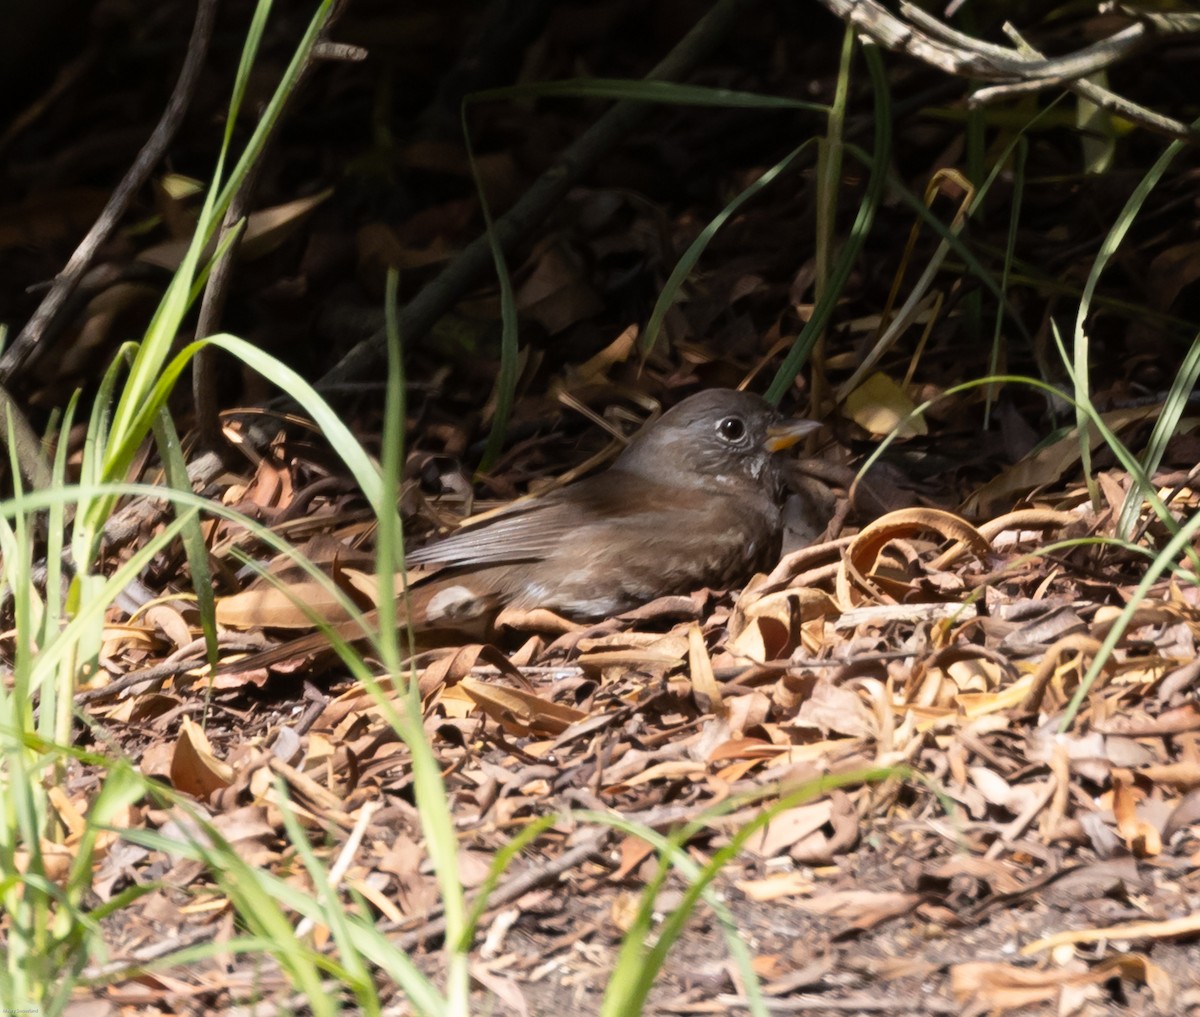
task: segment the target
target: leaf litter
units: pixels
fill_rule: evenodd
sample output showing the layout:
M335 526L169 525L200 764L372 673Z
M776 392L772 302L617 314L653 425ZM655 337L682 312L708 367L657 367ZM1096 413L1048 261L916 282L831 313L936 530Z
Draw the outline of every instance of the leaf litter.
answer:
M1114 976L1145 986L1160 1007L1178 987L1151 958L1155 944L1194 932L1184 916L1192 793L1200 789L1196 747L1200 717L1190 700L1200 609L1192 589L1164 579L1135 617L1068 733L1056 727L1118 611L1096 597L1103 584L1085 546L1046 557L1035 553L1045 541L1094 532L1100 522L1070 492L977 528L946 508L901 508L857 530L795 551L735 596L718 590L656 603L601 625L547 629L540 617L516 618L490 642L424 649L411 662L459 831L463 885L477 887L496 849L536 816L559 817L502 882L519 879L571 845L584 828L572 810L598 808L659 828L702 822L689 848L703 857L720 848L761 806L714 812L742 796L872 766L908 766L918 778L852 785L779 813L751 839L725 876L740 898L734 911L782 950L781 924L822 931L826 951L845 957L843 944L897 924L920 934L910 947L947 971L954 995L999 1009L1093 993ZM274 781L281 779L295 813L331 865L360 824L363 833L342 877L385 928L421 937L422 922L437 914L437 895L412 806L409 756L375 697L312 653L214 683L206 726L197 725L207 685L202 670L90 704L88 714L149 774L160 774L200 803L239 852L270 868L287 857ZM567 874L577 904L555 906L535 887L514 898L508 934L495 927L488 948L505 963L489 969L497 985L568 984L581 941L558 922L591 914L590 957L622 927L582 901L614 901L656 863L650 845L626 835L610 841L615 868L585 864ZM200 869L180 859L142 909L143 919L219 931L229 912ZM964 946L973 929L1057 960L1048 969L974 960ZM357 545L341 523L340 498L315 499L306 529L325 530L324 550ZM145 639L112 629L110 667L148 661ZM1125 943L1152 953L1081 962L1066 954L1091 943ZM125 876L171 864L151 850L124 859ZM289 590L331 621L342 617L299 580ZM330 554L324 565L360 594L368 586ZM509 943L516 926L541 929L532 953ZM129 820L168 829L181 815L148 811ZM242 592L223 600L222 623L241 622ZM287 602L287 582L268 590L259 606ZM157 628L151 646L167 652L181 639ZM267 626L283 636L301 622L280 616ZM1120 604L1130 583L1111 582L1107 596ZM86 811L86 798L67 793L63 805ZM138 938L136 910L125 918L131 943ZM1151 864L1104 869L1121 859Z
M744 795L776 800L807 781L877 767L907 767L913 776L844 786L778 812L725 870L722 885L772 1002L816 1013L984 1013L1041 1005L1061 1013L1098 1011L1132 997L1148 1012L1179 1013L1197 1001L1192 954L1200 714L1194 701L1199 603L1195 588L1170 576L1154 586L1065 734L1062 715L1146 566L1128 549L1042 546L1051 541L1111 535L1129 480L1101 463L1096 510L1078 480L1080 441L1069 435L1042 445L1018 399L997 406L997 429L980 432L977 403L961 394L930 409L935 445L909 420L901 454L854 482L857 466L881 434L982 361L960 336L938 293L913 320L936 328L928 350L880 362L840 409L833 440L796 468L793 486L829 525L741 591L695 591L586 627L538 611L506 615L499 631L423 649L413 658L425 725L452 802L464 885L479 887L496 852L542 816L552 823L500 880L473 975L513 1012L591 1011L657 859L648 842L579 820L579 810L609 812L660 831L701 823L686 850L701 862L721 849L760 812ZM283 826L289 808L352 909L363 909L428 967L440 933L438 894L413 801L411 758L380 705L317 642L288 648L293 635L378 604L369 512L319 441L281 418L276 442L211 492L298 546L333 582L321 586L228 521L205 524L220 587L221 669L207 675L196 612L171 600L109 618L101 668L82 689L83 746L123 757L192 796L194 813L139 802L112 824L188 843L202 815L243 859L313 893ZM677 256L705 225L699 191L741 189L775 154L700 175L691 152L712 146L718 114L677 118L653 140L667 173L645 151L570 192L558 217L513 267L519 309L531 329L506 455L475 489L468 471L490 415L497 294L479 291L436 324L428 346L412 352L413 435L400 501L410 532L435 532L485 501L498 504L615 454L613 440L670 392L737 383L777 355L812 312L813 259L795 240L811 235L812 196L802 188L747 204L721 233L665 319L663 349L643 370L637 331ZM416 288L477 232L479 205L469 186L333 237L325 186L261 201L254 261L269 261L300 236L303 255L248 279L268 312L259 339L284 345L306 337L334 265L375 297L389 265ZM194 857L104 834L91 890L104 902L135 886L150 890L108 920L112 958L143 963L185 943L226 943L236 932L232 907ZM285 998L289 982L268 963L217 956L181 969L122 977L106 990L110 1007L159 1013ZM745 998L710 915L702 911L670 960L654 998L660 1013L731 1013ZM121 283L92 300L32 400L51 406L91 373L104 340L153 307L154 287ZM89 224L105 192L60 187L4 211L0 250L21 255L32 234L67 235L66 214ZM858 369L863 345L883 324L877 267L864 267L819 367L837 380ZM1153 311L1165 314L1198 274L1185 215L1148 248ZM85 762L51 796L67 834L45 876L64 879L99 780ZM1178 518L1195 511L1196 439L1181 428L1158 484ZM1031 194L1034 244L1093 234L1097 208L1052 197L1053 216L1041 221ZM404 171L470 180L460 145L413 140L397 156ZM487 197L500 208L526 189L528 166L501 150L478 161ZM171 265L192 212L185 201L161 197L166 236L115 253ZM808 94L814 43L798 58L783 32L763 72L788 94ZM1113 377L1095 379L1115 401L1155 364L1113 345ZM549 109L521 153L531 164L582 116ZM930 130L904 153L910 180L944 157L946 138ZM143 579L153 591L181 593L180 560L164 555ZM1122 436L1152 420L1155 408L1117 406L1101 418ZM106 550L117 561L162 521L153 508ZM912 222L887 206L881 235L903 236ZM517 132L530 110L500 113L492 132ZM255 557L273 581L254 580L234 551ZM279 647L282 656L239 671L237 660ZM1037 142L1034 150L1058 173L1059 147ZM657 906L668 914L683 886L670 881ZM335 306L339 334L362 308ZM565 59L547 44L531 60ZM1162 324L1150 314L1130 334Z

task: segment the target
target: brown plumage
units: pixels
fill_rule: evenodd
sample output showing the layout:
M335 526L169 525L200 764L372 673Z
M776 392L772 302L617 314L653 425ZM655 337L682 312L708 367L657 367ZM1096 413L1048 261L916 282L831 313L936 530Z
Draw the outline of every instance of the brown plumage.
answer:
M785 420L764 399L749 393L718 389L691 396L640 431L609 469L537 499L517 504L507 511L409 554L410 564L444 566L454 573L435 577L438 583L460 582L464 591L497 596L505 606L521 609L544 607L572 618L591 619L609 616L661 596L707 587L726 588L741 582L778 556L781 536L782 476L774 453L819 426L811 421Z
M759 395L716 388L689 397L641 430L607 470L538 498L516 503L497 515L408 554L407 563L440 570L412 581L412 625L419 630L472 628L504 607L525 610L541 607L575 619L600 619L659 597L705 587L730 588L774 562L780 552L783 478L776 454L819 426L811 421L784 418ZM321 632L241 662L245 667L307 653L324 643ZM355 622L336 626L345 639L360 637L363 629Z

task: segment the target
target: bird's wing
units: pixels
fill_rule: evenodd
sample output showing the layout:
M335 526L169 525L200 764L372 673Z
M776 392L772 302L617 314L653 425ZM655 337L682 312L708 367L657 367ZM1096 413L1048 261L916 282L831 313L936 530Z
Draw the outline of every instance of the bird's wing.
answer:
M408 564L426 564L452 567L512 563L541 560L549 556L575 530L574 515L569 506L554 498L520 504L477 526L464 528L443 539L406 554Z

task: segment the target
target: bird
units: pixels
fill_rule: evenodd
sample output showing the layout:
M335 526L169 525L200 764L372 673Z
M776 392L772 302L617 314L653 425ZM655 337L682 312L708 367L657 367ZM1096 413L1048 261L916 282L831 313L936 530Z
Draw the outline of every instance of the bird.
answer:
M730 589L777 561L782 540L784 476L778 454L821 426L818 421L784 417L764 398L745 391L717 388L691 395L642 428L607 469L538 497L520 500L493 515L407 553L405 567L433 568L428 574L409 574L408 613L401 621L422 632L475 631L503 609L522 611L542 608L578 622L607 618L660 597L689 593L701 588ZM326 645L320 632L240 660L242 669L300 656ZM363 638L363 622L351 621L333 626L344 639ZM379 622L371 611L364 620L368 627Z
M782 533L783 472L775 455L821 426L815 421L785 418L760 395L728 389L708 389L685 399L639 431L608 469L536 499L520 502L474 526L468 526L406 555L407 564L440 567L439 587L426 606L428 622L448 621L480 596L491 596L514 611L543 607L574 620L603 619L659 597L710 587L726 590L778 558Z

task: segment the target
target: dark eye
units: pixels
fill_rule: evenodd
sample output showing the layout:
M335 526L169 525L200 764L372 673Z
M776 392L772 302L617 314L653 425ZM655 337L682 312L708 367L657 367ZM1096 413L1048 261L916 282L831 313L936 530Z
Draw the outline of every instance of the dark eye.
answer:
M717 423L717 433L724 440L731 443L735 443L739 441L745 436L746 428L744 421L738 417L726 417Z

